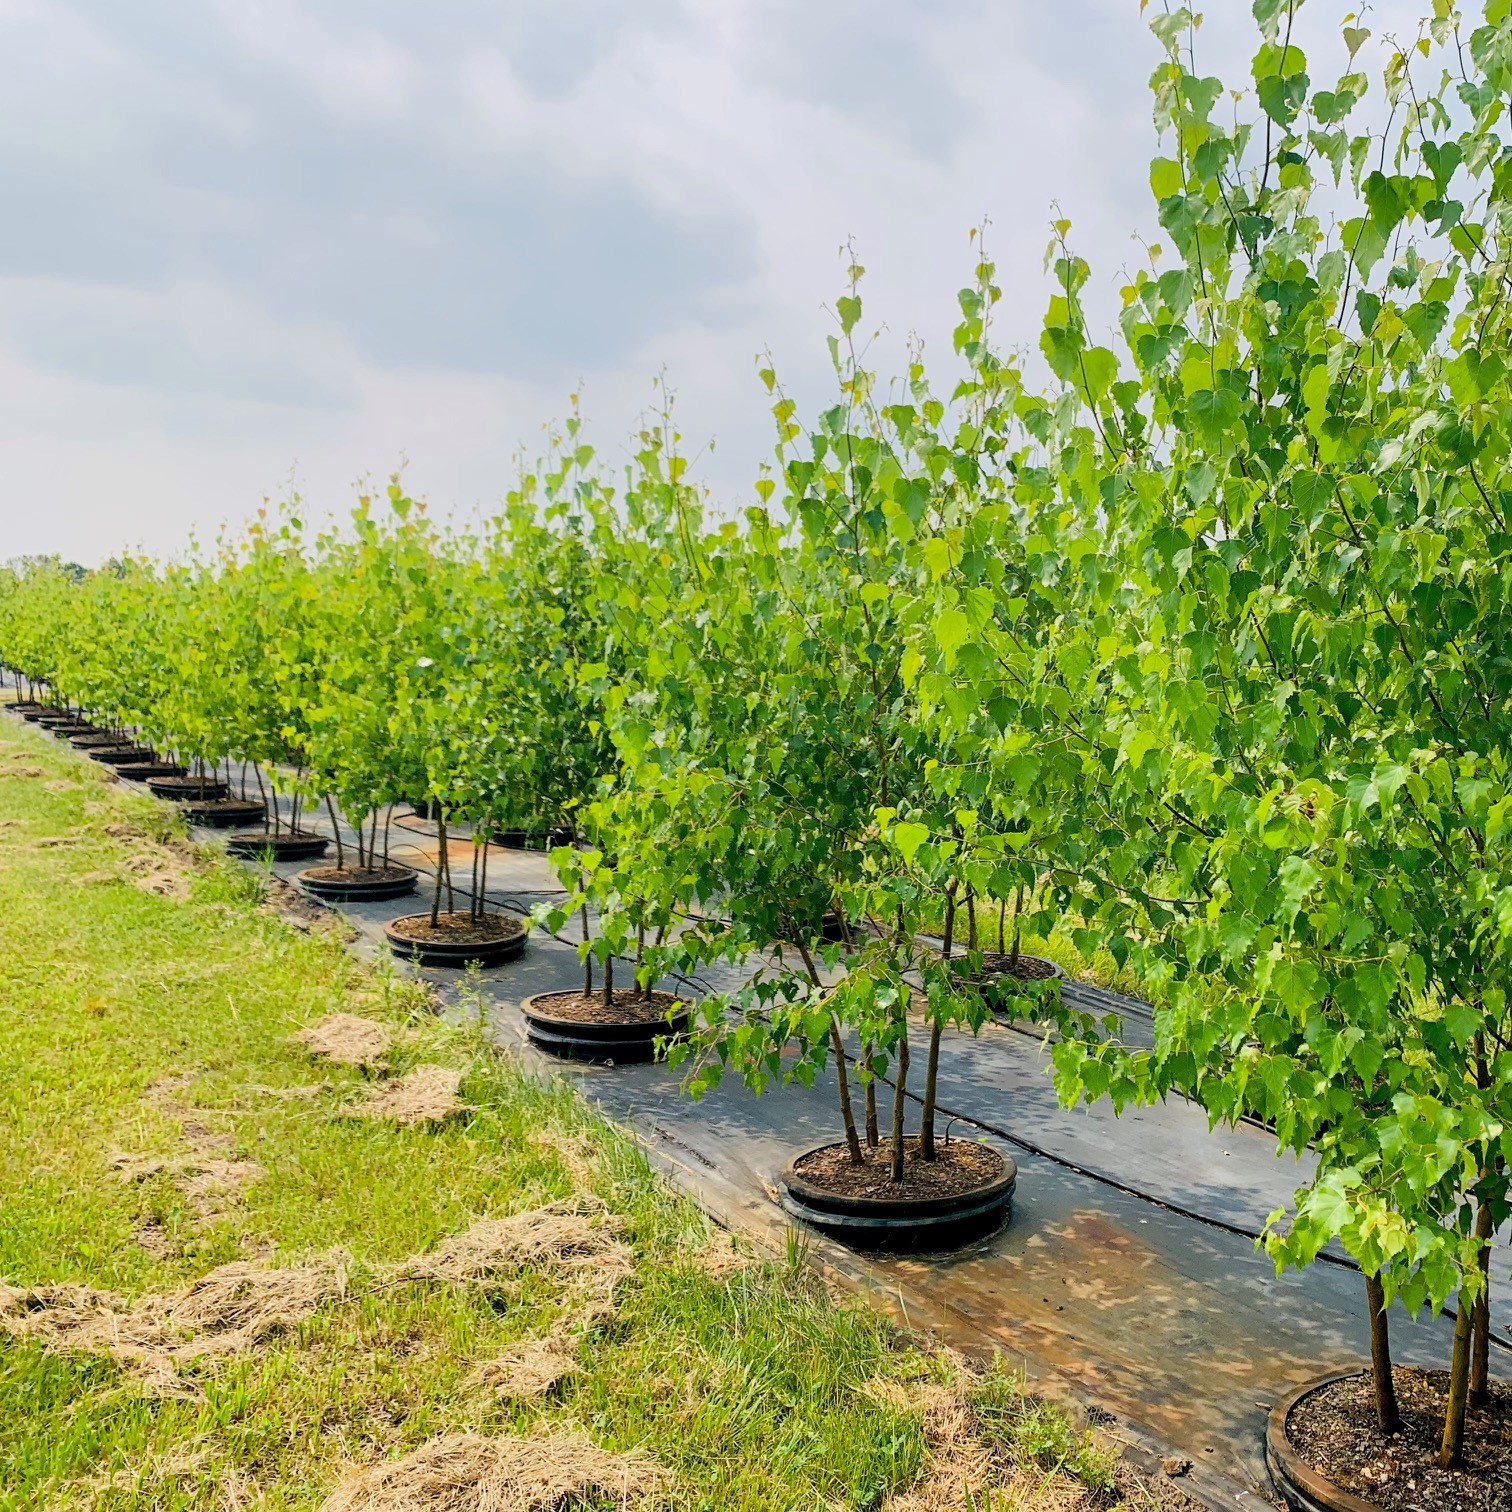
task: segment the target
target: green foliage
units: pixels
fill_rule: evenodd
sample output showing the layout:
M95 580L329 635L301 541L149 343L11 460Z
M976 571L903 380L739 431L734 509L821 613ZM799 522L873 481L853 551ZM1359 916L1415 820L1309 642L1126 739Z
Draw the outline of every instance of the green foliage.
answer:
M912 1001L930 1030L979 1024L987 1006L921 937L945 918L953 949L979 961L978 910L1015 901L1016 927L1136 973L1158 1006L1154 1049L1139 1052L1047 991L1011 1005L1056 1023L1055 1072L1065 1100L1194 1098L1215 1122L1266 1119L1284 1148L1317 1152L1317 1175L1266 1238L1277 1265L1303 1265L1336 1240L1412 1307L1481 1292L1479 1216L1500 1227L1512 1210L1512 823L1512 353L1508 352L1512 7L1494 0L1471 26L1438 0L1415 42L1373 65L1368 30L1344 26L1336 73L1293 40L1297 0L1257 0L1254 62L1236 97L1198 68L1197 18L1182 7L1155 16L1153 201L1167 243L1126 281L1115 334L1095 337L1085 305L1092 274L1063 219L1052 227L1041 387L993 346L996 269L978 240L955 334L956 381L936 392L918 352L892 386L867 367L859 265L835 305L835 401L806 423L765 364L778 448L743 515L717 516L691 483L669 408L642 433L621 491L604 481L575 414L480 536L443 532L400 490L312 544L288 521L205 565L162 568L127 562L80 582L59 564L30 564L0 579L0 654L11 668L205 762L236 754L300 767L358 817L398 797L425 798L477 826L567 828L574 839L553 854L567 894L538 914L555 928L590 903L601 923L584 956L633 955L641 986L718 961L747 968L749 986L702 1001L694 1091L724 1076L812 1081L848 1042L863 1086L903 1064ZM825 943L826 912L851 926L846 943Z

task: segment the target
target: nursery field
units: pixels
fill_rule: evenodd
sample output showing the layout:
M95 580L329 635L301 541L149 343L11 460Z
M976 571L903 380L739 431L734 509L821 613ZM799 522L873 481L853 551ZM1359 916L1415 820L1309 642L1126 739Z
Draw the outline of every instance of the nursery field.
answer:
M6 1081L2 1496L155 1506L214 1499L399 1511L415 1478L453 1486L455 1512L658 1498L711 1507L947 1507L1117 1496L1100 1453L996 1372L978 1380L821 1294L792 1256L744 1264L582 1105L521 1069L584 1072L597 1110L646 1141L645 1106L722 1146L684 1186L711 1214L726 1157L746 1212L905 1311L905 1281L961 1323L960 1348L989 1340L1124 1426L1186 1486L1239 1473L1232 1509L1275 1487L1295 1505L1512 1512L1508 1233L1512 1233L1512 760L1512 0L1465 15L1437 0L1410 45L1346 17L1330 39L1294 31L1294 0L1254 0L1254 61L1233 81L1205 75L1192 11L1153 6L1151 213L1162 229L1099 294L1070 219L1051 223L1043 290L1010 287L976 227L950 344L886 373L861 264L848 256L826 334L833 390L803 415L771 358L757 368L776 444L745 494L713 496L665 387L617 463L591 445L576 401L483 514L431 507L400 471L327 517L291 496L205 548L79 564L42 556L0 566L0 682L8 699L0 892ZM111 773L263 869L263 884L185 848ZM1004 340L993 320L1042 299L1038 344ZM449 1020L515 1034L522 1061L468 1040ZM330 1065L332 1014L374 1046ZM316 901L343 909L354 950L322 935Z
M470 1032L439 1021L423 988L358 965L330 929L282 917L251 874L188 846L173 816L8 721L0 734L0 1041L7 1070L0 1101L0 1507L11 1508L289 1508L462 1507L456 1476L485 1461L503 1487L499 1507L647 1505L696 1508L933 1507L960 1493L955 1477L1001 1490L992 1507L1096 1507L1153 1505L1092 1441L998 1370L976 1374L907 1340L864 1307L830 1298L788 1258L745 1255L653 1176L638 1153L567 1090L529 1077ZM294 1037L339 1013L366 1023L305 1042Z

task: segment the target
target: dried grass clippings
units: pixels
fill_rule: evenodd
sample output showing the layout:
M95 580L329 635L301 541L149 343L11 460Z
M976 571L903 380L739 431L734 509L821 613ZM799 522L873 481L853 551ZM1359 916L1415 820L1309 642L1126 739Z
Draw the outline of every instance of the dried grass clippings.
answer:
M316 1057L338 1064L356 1067L372 1067L382 1062L392 1045L392 1031L382 1022L343 1012L329 1015L295 1034L292 1038Z
M670 1485L670 1475L642 1453L619 1454L603 1450L578 1433L544 1433L528 1437L488 1437L466 1433L441 1436L401 1459L353 1471L326 1499L319 1512L550 1512L595 1495L612 1499L625 1508L650 1506L661 1499Z

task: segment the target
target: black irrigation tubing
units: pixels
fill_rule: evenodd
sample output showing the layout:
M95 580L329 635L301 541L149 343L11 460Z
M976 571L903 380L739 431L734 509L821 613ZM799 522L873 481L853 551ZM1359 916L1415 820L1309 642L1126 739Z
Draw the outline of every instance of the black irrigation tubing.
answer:
M974 1116L953 1110L937 1101L937 1113L945 1115L948 1123L962 1123L982 1130L1026 1152L1078 1175L1193 1222L1258 1243L1263 1236L1248 1228L1219 1219L1145 1192L1136 1187L1060 1155L1028 1139ZM1360 1274L1360 1267L1353 1258L1324 1251L1318 1253L1314 1259ZM1489 1340L1512 1355L1512 1340L1505 1340L1493 1332ZM922 1106L922 1099L914 1092L905 1090L905 1099ZM1457 1311L1446 1306L1442 1313L1450 1319L1457 1319ZM896 1087L891 1077L876 1078L883 1086Z
M1063 1156L1031 1140L979 1118L937 1103L937 1110L950 1124L961 1123L981 1130L1021 1150L1086 1179L1187 1220L1258 1244L1263 1236L1252 1229L1214 1217L1160 1197ZM1323 1251L1315 1259L1360 1275L1360 1266L1350 1257ZM690 974L669 971L668 976L682 984L709 991L709 984ZM492 900L528 919L531 912L512 903L508 895L498 894ZM511 896L536 896L560 894L567 889L515 890ZM1037 1040L1044 1037L1014 1023L994 1020L1009 1030ZM1142 1017L1147 1013L1153 1020L1153 1007L1135 999L1124 999ZM1512 1355L1512 1342L1492 1332L1488 1341ZM569 947L581 943L549 930L549 937ZM917 1093L905 1090L905 1098L922 1107L922 1099ZM1457 1310L1445 1306L1443 1316L1457 1321ZM891 1077L876 1078L883 1086L896 1087ZM455 890L467 899L472 897L471 890L464 886ZM432 868L416 868L434 875ZM709 916L688 914L689 919ZM630 958L616 957L628 964ZM400 821L402 829L412 827Z

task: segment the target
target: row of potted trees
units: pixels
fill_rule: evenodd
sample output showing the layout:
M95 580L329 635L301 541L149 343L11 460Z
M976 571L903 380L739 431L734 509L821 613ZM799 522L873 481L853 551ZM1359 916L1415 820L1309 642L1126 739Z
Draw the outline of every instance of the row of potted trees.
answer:
M1058 222L1041 351L1056 380L1041 393L991 340L997 271L980 247L955 336L959 380L936 394L920 356L890 389L867 368L859 267L835 307L836 400L807 429L768 368L778 451L743 515L717 514L692 485L669 410L646 425L622 486L600 473L574 419L482 535L445 532L395 486L344 529L308 541L293 518L265 525L212 563L162 569L130 562L77 583L40 569L13 576L0 600L0 657L204 774L234 756L340 805L378 856L373 817L402 798L431 806L444 841L428 927L476 945L486 883L468 887L469 917L446 907L448 826L549 833L563 895L536 912L554 930L582 921L585 979L577 1002L539 1005L543 1041L598 1024L615 1044L690 1022L672 1049L696 1094L732 1071L754 1086L833 1074L844 1138L793 1173L793 1194L842 1229L878 1198L970 1197L933 1214L953 1236L1012 1191L1009 1162L939 1138L933 1111L942 1035L1000 1008L1053 1021L1056 1081L1065 1100L1193 1098L1217 1121L1263 1119L1285 1148L1315 1152L1317 1174L1265 1240L1278 1265L1304 1265L1337 1240L1366 1274L1380 1427L1397 1425L1385 1312L1392 1299L1458 1311L1441 1458L1461 1460L1467 1406L1488 1396L1490 1239L1512 1212L1512 1015L1509 1011L1512 536L1505 248L1512 178L1498 171L1511 22L1500 7L1455 53L1455 100L1416 76L1454 31L1440 16L1414 53L1391 52L1380 83L1409 123L1397 138L1350 124L1371 82L1353 64L1366 34L1349 29L1347 72L1316 89L1289 31L1292 6L1266 2L1250 81L1259 114L1219 119L1219 83L1196 72L1186 11L1161 15L1153 190L1170 247L1129 278L1113 344L1094 338L1082 302L1090 271ZM1022 937L1055 930L1138 971L1158 1005L1155 1048L1140 1050L1038 986ZM716 962L742 967L745 986L686 1006L656 995L657 983Z

